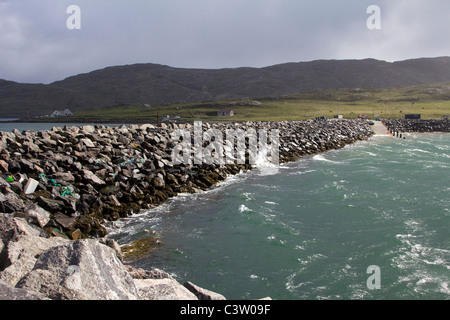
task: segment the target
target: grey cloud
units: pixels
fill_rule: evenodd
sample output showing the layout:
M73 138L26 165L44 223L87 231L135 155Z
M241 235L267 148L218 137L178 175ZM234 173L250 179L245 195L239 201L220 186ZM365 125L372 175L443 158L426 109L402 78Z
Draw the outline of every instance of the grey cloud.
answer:
M180 67L215 68L246 66L262 67L278 63L330 59L374 58L391 61L424 56L446 55L450 46L446 40L450 25L446 12L450 12L450 2L441 0L430 2L414 0L379 1L353 0L334 1L330 0L303 1L295 0L159 0L145 1L113 0L39 0L23 0L19 1L0 1L0 78L24 82L49 82L62 79L68 76L112 65L139 63L157 63ZM82 11L82 30L69 31L65 26L67 17L66 8L73 3L79 5ZM382 10L382 30L371 31L366 28L367 7L372 4L378 4Z

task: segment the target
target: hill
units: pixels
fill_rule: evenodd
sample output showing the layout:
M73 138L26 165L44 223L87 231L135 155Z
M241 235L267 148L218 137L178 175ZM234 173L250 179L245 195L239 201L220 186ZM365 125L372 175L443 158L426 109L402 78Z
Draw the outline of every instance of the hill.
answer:
M175 68L163 65L151 64L139 64L110 67L74 76L49 84L29 84L0 80L0 117L13 117L30 118L50 113L55 110L68 108L74 112L121 105L145 104L154 105L250 98L287 96L305 92L345 88L379 88L402 87L425 84L450 82L450 56L437 58L425 58L394 62L388 62L371 59L359 60L319 60L310 62L288 63L261 68L195 69Z

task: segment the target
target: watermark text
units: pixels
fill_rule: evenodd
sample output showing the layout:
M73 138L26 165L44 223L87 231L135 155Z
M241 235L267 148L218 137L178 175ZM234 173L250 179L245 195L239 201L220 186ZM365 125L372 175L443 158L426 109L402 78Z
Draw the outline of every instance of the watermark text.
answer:
M69 30L80 30L81 28L81 10L79 6L75 5L69 5L71 6L67 7L66 13L71 15L67 18L66 23L66 25Z
M367 19L366 24L368 29L371 30L380 30L381 28L381 10L379 6L375 5L370 5L367 9L366 13L372 15Z
M379 267L375 265L372 265L367 268L366 272L367 274L371 274L367 280L366 285L367 283L367 288L370 290L381 289L381 271Z
M172 164L199 165L203 163L210 165L217 164L221 165L228 164L249 164L253 165L261 162L275 165L279 165L279 130L275 129L271 129L269 134L266 129L260 129L258 130L251 128L245 130L239 129L229 129L225 130L225 139L224 132L218 129L210 128L203 131L202 121L195 121L194 126L193 138L191 131L184 129L177 129L172 132L171 138L177 143L172 151Z

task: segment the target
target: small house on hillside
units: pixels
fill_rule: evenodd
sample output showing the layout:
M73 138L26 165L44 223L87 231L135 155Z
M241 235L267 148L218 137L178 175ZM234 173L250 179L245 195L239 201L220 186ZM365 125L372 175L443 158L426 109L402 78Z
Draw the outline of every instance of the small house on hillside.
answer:
M421 114L406 114L405 117L405 119L413 120L417 120L421 119Z
M217 112L218 117L219 116L234 116L234 111L230 109L222 109Z
M70 111L70 110L66 108L67 109L60 111L62 110L55 110L50 116L51 118L55 117L59 117L70 116L74 114Z

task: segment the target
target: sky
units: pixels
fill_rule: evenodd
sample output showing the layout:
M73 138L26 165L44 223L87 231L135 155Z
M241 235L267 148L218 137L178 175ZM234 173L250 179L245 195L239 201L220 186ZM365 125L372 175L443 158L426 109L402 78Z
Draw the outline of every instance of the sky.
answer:
M390 62L423 57L450 56L450 0L308 0L68 0L0 0L0 79L29 83L50 83L71 76L111 66L145 63L154 63L183 68L204 68L213 69L243 67L262 67L289 62L300 62L324 59L360 59L373 58ZM68 10L71 5L76 5L80 12ZM373 5L378 7L378 11L367 11Z

